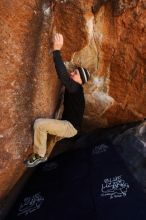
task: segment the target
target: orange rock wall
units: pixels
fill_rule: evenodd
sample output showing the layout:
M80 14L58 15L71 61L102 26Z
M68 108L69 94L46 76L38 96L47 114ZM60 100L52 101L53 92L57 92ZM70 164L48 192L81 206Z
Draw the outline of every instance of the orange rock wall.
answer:
M71 64L81 65L89 69L92 76L90 82L85 86L86 108L84 122L84 128L97 126L105 127L137 120L141 120L146 117L146 46L145 42L146 30L146 5L145 0L90 0L86 1L82 0L20 0L12 0L10 1L0 0L0 95L1 99L0 108L1 109L0 116L1 121L0 126L0 198L4 198L25 170L23 161L31 150L33 131L32 129L35 118L42 117L53 117L58 99L60 88L60 83L56 75L52 59L52 36L54 32L61 32L64 36L64 45L62 52L66 65Z

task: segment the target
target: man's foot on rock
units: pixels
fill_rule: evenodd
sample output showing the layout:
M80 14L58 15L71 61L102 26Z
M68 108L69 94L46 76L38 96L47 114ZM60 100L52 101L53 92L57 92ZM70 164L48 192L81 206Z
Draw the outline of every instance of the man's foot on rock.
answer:
M37 154L34 153L30 155L26 161L24 161L24 162L27 168L28 167L34 167L41 163L46 162L48 158L47 157L47 156L42 157Z

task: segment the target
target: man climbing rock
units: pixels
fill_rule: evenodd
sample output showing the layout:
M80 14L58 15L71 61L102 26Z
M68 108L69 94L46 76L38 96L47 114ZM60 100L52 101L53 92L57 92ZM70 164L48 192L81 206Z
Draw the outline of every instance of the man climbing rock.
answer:
M57 32L54 37L53 46L53 58L55 65L56 71L60 80L65 87L64 100L64 109L63 114L61 120L54 119L40 118L35 121L34 126L34 138L33 153L25 162L27 167L33 167L37 165L42 162L45 162L47 159L46 150L47 152L47 134L58 136L62 138L69 138L75 136L80 130L84 112L85 104L84 94L82 85L87 82L90 77L88 70L82 67L78 67L73 71L69 74L63 62L60 51L63 46L63 35Z

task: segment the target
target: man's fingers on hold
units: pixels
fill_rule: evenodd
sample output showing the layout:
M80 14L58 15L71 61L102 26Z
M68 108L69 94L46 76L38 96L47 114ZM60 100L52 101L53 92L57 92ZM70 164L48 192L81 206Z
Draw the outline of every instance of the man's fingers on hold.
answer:
M56 42L57 41L59 40L59 36L57 34L55 37Z
M62 40L63 39L63 35L61 34L59 34L59 36Z
M60 36L58 34L57 39L59 42L60 40Z
M57 39L58 38L58 34L57 33L54 35L54 39Z
M58 32L57 35L58 39L60 36L60 34Z

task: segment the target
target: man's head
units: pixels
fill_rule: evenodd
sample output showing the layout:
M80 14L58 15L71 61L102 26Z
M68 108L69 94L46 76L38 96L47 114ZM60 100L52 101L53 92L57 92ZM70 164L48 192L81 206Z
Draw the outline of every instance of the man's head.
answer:
M89 80L90 76L90 74L87 69L80 67L77 68L73 71L70 73L70 78L76 82L80 84L84 84Z

